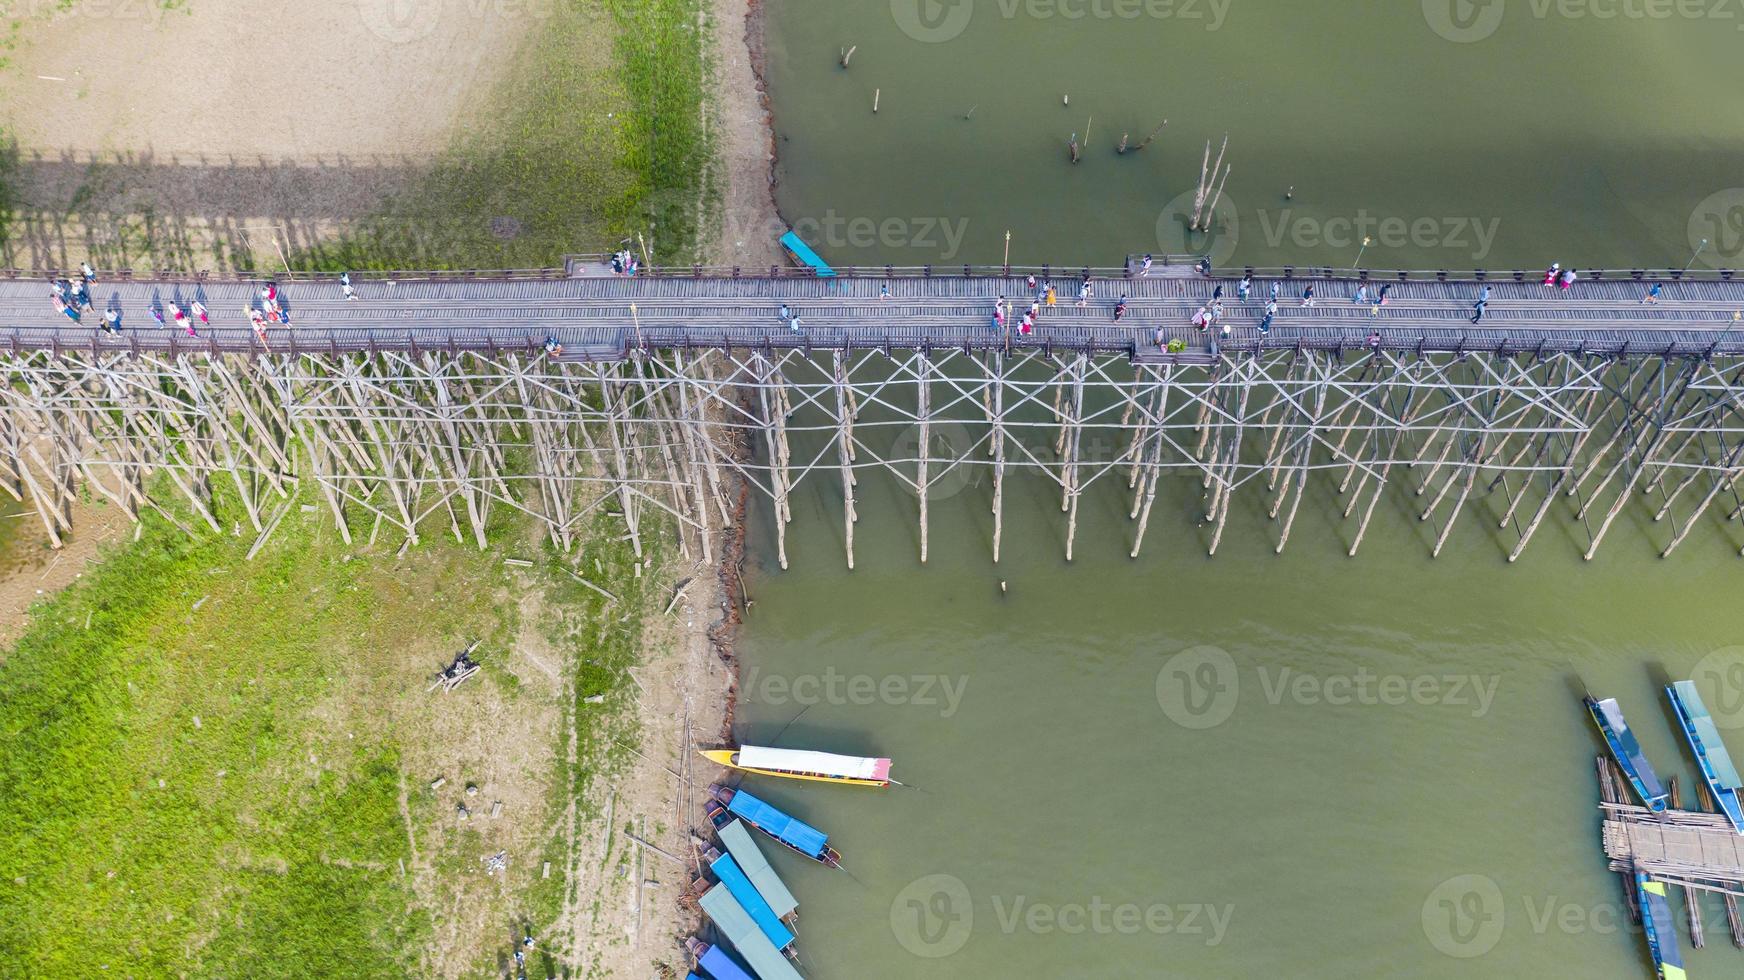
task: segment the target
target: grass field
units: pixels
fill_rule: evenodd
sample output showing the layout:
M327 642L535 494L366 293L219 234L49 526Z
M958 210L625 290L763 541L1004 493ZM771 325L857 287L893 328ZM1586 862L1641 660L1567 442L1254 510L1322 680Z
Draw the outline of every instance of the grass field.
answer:
M567 562L517 522L502 522L484 554L433 531L401 558L396 540L348 550L319 510L294 509L256 560L244 560L252 535L189 539L150 515L138 540L116 548L76 586L35 608L23 639L0 655L0 977L374 977L503 975L518 931L550 924L566 899L571 796L587 817L600 813L589 787L622 761L617 749L636 734L626 672L640 654L650 575L636 576L620 527L605 517L575 567L623 600L607 612L602 596L570 579ZM340 241L292 258L301 268L539 267L571 251L609 248L640 231L666 262L687 260L709 198L699 0L577 0L561 3L496 100L490 126L462 138L429 175ZM482 639L483 674L451 695L426 694L426 681L471 639ZM526 975L556 976L550 949L542 944ZM488 876L480 859L506 850L507 873ZM506 553L534 561L532 568L504 567ZM8 199L0 169L0 237Z
M488 553L433 536L398 560L385 540L374 554L346 550L316 514L297 512L253 563L244 560L251 536L188 540L161 519L147 518L141 539L119 549L79 585L35 609L31 626L0 674L0 975L250 976L404 976L484 972L520 925L545 926L560 899L563 877L539 878L543 860L563 868L562 803L616 763L613 738L624 738L625 671L638 656L642 579L632 576L627 546L608 534L582 550L624 604L605 614L603 597L568 578L559 555L544 553L514 526L504 527ZM429 677L474 638L481 640L482 675L450 694L426 694ZM608 704L586 709L577 763L565 760L566 733L584 697L604 694ZM480 928L455 940L441 934L459 906ZM511 856L503 877L486 876L480 859L503 849ZM504 553L533 559L533 569L505 567ZM510 801L504 819L485 815L496 798Z

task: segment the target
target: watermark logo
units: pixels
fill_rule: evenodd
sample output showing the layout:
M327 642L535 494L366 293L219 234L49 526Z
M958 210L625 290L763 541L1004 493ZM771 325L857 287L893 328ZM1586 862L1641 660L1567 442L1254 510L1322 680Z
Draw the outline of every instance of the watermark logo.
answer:
M794 220L791 230L817 249L879 249L883 251L912 250L928 252L939 261L949 261L959 253L968 232L969 220L965 218L931 217L887 217L880 219L867 216L846 216L831 209L819 217L805 216Z
M1424 934L1434 948L1445 955L1457 958L1473 958L1484 955L1494 949L1501 939L1506 924L1506 911L1501 890L1494 880L1484 875L1468 874L1448 879L1433 889L1423 903L1421 917Z
M904 34L921 43L944 43L959 37L970 24L974 11L972 0L891 0L890 6L894 21Z
M1156 225L1156 238L1159 249L1164 255L1208 255L1214 266L1224 266L1232 258L1240 241L1241 223L1238 207L1229 195L1218 195L1214 189L1204 199L1196 192L1185 192L1171 200L1160 213Z
M1266 705L1325 706L1339 708L1354 706L1416 706L1466 709L1474 719L1486 716L1492 706L1500 683L1500 675L1423 674L1419 675L1383 674L1361 668L1351 673L1317 674L1282 666L1257 665L1254 669L1255 684L1245 686L1249 692L1258 691ZM1218 727L1230 718L1242 696L1244 683L1233 657L1217 647L1199 646L1174 655L1158 673L1156 690L1158 702L1168 719L1191 731Z
M959 951L967 944L973 929L974 913L972 898L965 883L951 874L933 874L914 880L894 897L890 909L890 923L893 935L904 949L917 957L932 959L947 957Z
M1501 27L1505 16L1506 0L1422 0L1422 8L1426 22L1437 35L1448 41L1465 44L1480 42L1494 35Z
M1156 696L1163 713L1178 725L1189 730L1206 730L1223 724L1233 713L1239 698L1239 672L1233 659L1226 651L1212 646L1197 646L1176 654L1159 671L1156 682Z
M1714 268L1736 268L1744 259L1744 188L1731 188L1714 193L1702 201L1691 214L1688 229L1689 246L1698 260Z
M1275 250L1288 247L1299 253L1323 247L1349 254L1338 261L1355 262L1360 249L1370 245L1384 249L1412 247L1421 250L1450 250L1479 263L1491 253L1499 232L1501 219L1470 216L1418 217L1381 216L1360 208L1355 214L1318 217L1288 207L1279 211L1261 210L1258 214L1259 226L1268 247Z
M922 488L920 467L923 445L928 463L925 486L929 501L935 503L953 498L969 487L975 476L967 458L977 443L967 426L956 421L931 421L926 428L924 444L920 424L906 425L893 444L889 461L906 475L902 485L918 497ZM987 310L987 328L991 334L998 329L993 322L993 304L989 302ZM1014 327L1008 320L1007 329Z
M1203 903L1117 902L1096 894L1086 901L1048 902L1023 895L992 895L989 902L993 922L1002 935L1132 936L1145 934L1189 938L1211 947L1222 945L1233 919L1234 906ZM951 875L935 874L919 878L901 890L891 902L890 917L892 931L899 944L917 957L935 959L950 956L963 948L971 937L976 919L973 896L963 881Z
M361 20L369 31L390 44L407 44L421 39L436 31L442 13L441 0L358 0Z
M1713 651L1696 663L1690 675L1716 726L1724 730L1744 730L1744 646L1732 646Z
M821 704L837 707L878 705L935 709L944 720L953 717L961 707L969 677L920 674L875 676L841 673L831 666L820 674L766 674L754 666L740 685L745 700L770 705L795 704L810 707Z

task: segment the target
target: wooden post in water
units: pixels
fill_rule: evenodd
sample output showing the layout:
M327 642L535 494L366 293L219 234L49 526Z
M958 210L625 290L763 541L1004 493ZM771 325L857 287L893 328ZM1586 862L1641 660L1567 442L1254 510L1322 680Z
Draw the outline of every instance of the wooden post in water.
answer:
M1684 901L1688 934L1693 947L1699 950L1705 947L1704 925L1700 905L1696 891L1688 886L1680 886ZM1678 776L1674 774L1668 777L1670 805L1673 810L1682 810L1683 804Z
M993 391L992 436L994 459L993 488L993 560L996 565L1000 561L1001 542L1003 526L1003 487L1006 464L1006 438L1004 422L1005 411L1006 365L1005 355L997 350L989 353Z
M851 460L852 421L847 392L847 375L844 352L836 350L833 354L833 372L838 420L837 433L838 455L844 498L844 536L847 566L851 571L854 567L854 528L857 518L855 510L855 478Z
M915 358L918 368L918 417L920 449L917 486L919 497L920 546L920 560L923 565L928 561L929 536L929 497L930 419L930 356L922 350Z

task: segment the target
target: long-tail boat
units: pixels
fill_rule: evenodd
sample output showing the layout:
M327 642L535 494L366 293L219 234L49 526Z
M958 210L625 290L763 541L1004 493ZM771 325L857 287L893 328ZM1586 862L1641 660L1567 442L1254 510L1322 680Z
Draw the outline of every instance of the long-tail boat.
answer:
M1616 699L1598 700L1587 694L1584 702L1621 770L1646 807L1653 812L1663 812L1667 807L1669 795L1627 724Z
M1744 803L1740 797L1744 785L1716 726L1692 681L1685 680L1672 683L1665 690L1717 808L1729 819L1737 832L1744 835Z
M698 938L690 937L685 943L687 949L697 961L699 967L713 980L753 980L751 974L720 947L712 945Z
M704 756L721 765L743 771L785 778L861 786L886 787L890 782L891 759L883 758L856 757L821 752L752 746L742 747L702 750Z
M1640 899L1642 925L1658 975L1663 980L1686 980L1686 974L1675 932L1666 887L1663 883L1650 879L1646 874L1636 871L1635 880Z
M840 869L841 854L828 844L828 835L793 817L746 791L716 785L710 790L713 801L722 808L711 816L718 828L735 816L777 842L803 856L831 868Z
M743 821L729 816L725 825L717 825L717 834L725 847L777 917L791 926L797 919L797 901L762 853ZM709 803L725 812L725 808L711 799Z
M724 884L717 884L702 894L698 902L704 912L746 961L761 980L802 980L799 973L774 945Z

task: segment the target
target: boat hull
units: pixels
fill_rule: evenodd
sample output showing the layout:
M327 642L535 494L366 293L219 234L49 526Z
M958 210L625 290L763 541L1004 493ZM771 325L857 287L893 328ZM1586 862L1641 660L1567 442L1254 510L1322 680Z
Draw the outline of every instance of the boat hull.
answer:
M889 780L861 779L850 777L839 777L747 766L740 764L736 750L726 749L700 750L703 756L718 764L738 771L795 780L876 788L883 788L889 786Z

